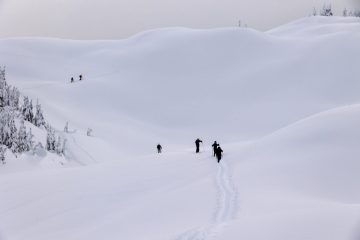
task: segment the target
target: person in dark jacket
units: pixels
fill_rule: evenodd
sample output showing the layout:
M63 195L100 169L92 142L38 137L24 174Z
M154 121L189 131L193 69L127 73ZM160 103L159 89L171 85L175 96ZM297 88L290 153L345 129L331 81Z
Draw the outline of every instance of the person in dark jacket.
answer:
M157 146L157 150L159 154L160 153L162 152L162 147L159 143Z
M219 145L216 150L216 155L218 162L219 163L222 157L223 150L221 149L220 145Z
M72 76L71 78L71 83L75 82L74 81L74 78Z
M200 145L200 141L202 144L202 139L201 141L198 137L195 142L196 148L196 153L199 153L200 149L199 151Z
M83 77L82 75L79 75L79 79L80 81L84 78Z
M214 140L214 144L212 145L213 149L213 154L215 158L216 155L216 150L219 145L216 140L215 142Z

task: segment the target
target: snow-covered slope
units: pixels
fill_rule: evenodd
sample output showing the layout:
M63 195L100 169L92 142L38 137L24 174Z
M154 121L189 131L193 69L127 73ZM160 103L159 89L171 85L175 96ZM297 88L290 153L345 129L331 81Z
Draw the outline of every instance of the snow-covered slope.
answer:
M77 41L53 39L0 39L0 64L6 65L8 82L18 87L25 94L41 101L46 117L60 132L68 120L71 133L63 134L68 139L67 164L49 168L38 159L32 163L30 155L25 163L34 165L29 172L16 159L0 167L0 239L157 239L244 239L355 240L360 237L360 154L358 145L360 114L359 54L360 18L338 18L310 17L261 33L251 29L235 28L209 30L165 29L149 31L121 41ZM225 152L223 161L217 165L209 147L214 140L219 140ZM205 147L199 155L194 154L194 140L198 137L203 138ZM163 146L164 154L154 154L155 146L160 142ZM77 78L82 73L84 80L69 84L71 76ZM90 126L94 131L94 137L86 137L86 130Z

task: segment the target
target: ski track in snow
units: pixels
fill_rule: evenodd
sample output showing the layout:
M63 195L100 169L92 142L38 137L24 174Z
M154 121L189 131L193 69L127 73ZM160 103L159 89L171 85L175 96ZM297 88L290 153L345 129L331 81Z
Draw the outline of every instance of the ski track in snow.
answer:
M225 161L221 161L219 166L215 180L217 191L217 204L214 211L214 216L211 225L203 227L190 230L185 232L178 236L175 240L205 240L210 238L214 236L221 231L221 230L227 223L236 218L237 214L237 199L238 195L237 190L232 180L232 178L228 163Z

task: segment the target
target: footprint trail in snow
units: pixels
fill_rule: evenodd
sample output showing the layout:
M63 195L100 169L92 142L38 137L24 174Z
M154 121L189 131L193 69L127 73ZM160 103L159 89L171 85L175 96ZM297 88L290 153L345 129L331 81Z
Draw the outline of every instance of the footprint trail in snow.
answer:
M228 163L226 161L222 161L219 165L218 171L215 179L217 191L217 204L215 208L214 213L213 224L200 228L190 230L178 236L175 240L205 240L210 238L220 232L222 227L226 226L226 223L236 218L237 212L237 191L233 183L231 174Z

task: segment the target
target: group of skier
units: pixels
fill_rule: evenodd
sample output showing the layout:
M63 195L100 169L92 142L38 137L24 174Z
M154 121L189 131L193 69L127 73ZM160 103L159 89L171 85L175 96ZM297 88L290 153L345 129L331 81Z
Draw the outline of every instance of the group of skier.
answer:
M219 163L222 157L223 150L222 150L220 146L217 142L218 141L214 141L213 145L212 143L213 152L213 156L217 158L217 162ZM197 153L201 152L200 151L200 143L204 142L198 138L195 140L196 152ZM160 153L162 152L162 147L159 143L157 146L157 150L159 154Z
M219 163L222 157L223 150L222 150L220 146L217 142L218 141L214 141L213 145L212 143L214 157L216 157L218 162Z
M223 150L222 150L220 146L217 142L218 141L214 141L213 145L212 143L213 153L214 157L216 157L218 162L219 163L222 157ZM200 143L202 143L202 139L201 141L198 137L195 141L196 149L196 153L199 153L200 151Z
M79 75L79 80L80 82L83 78L83 76L81 75ZM74 81L74 77L71 77L71 83L75 82Z

